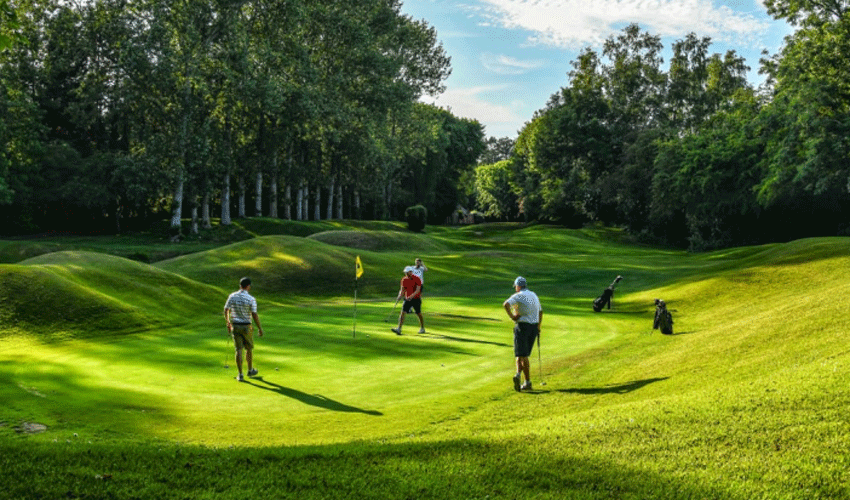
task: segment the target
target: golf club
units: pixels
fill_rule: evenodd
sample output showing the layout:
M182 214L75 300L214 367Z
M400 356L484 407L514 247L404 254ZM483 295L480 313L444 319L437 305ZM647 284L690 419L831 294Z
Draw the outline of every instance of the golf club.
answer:
M228 355L226 355L224 364L224 368L229 368L228 359L229 361ZM226 337L226 342L228 349L229 349L231 345L230 341L231 340Z
M397 297L392 309L385 319L384 318L384 322L388 322L390 318L391 318L398 303L401 297L401 295L397 296Z
M539 373L539 377L541 381L541 386L545 386L546 382L543 381L542 372L541 350L540 343L540 336L539 333L537 338L538 350L538 361Z

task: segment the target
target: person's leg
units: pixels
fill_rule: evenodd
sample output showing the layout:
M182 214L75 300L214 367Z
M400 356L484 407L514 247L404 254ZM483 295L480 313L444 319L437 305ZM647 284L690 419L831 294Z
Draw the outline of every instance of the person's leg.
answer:
M526 382L529 383L531 382L530 375L530 363L528 357L520 357L518 363L521 371L524 376Z
M253 358L252 349L250 348L246 348L246 354L245 356L249 373L254 370L253 369ZM240 372L241 374L241 369Z
M515 360L516 368L516 372L513 377L513 382L514 388L518 393L521 389L521 373L522 369L519 357L516 357Z
M418 312L417 315L419 320L420 326L420 332L424 332L424 321L423 316L422 314Z
M237 348L235 354L235 360L239 375L243 375L242 364L243 366L242 354L241 349Z

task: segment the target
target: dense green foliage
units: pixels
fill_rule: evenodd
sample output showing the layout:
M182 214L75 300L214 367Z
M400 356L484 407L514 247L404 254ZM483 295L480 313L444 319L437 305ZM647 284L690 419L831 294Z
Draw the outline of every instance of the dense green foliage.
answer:
M265 216L285 220L404 220L406 207L423 205L432 226L474 209L498 221L551 221L575 228L591 222L624 228L644 241L700 250L850 232L850 64L850 11L845 1L765 0L769 14L796 27L779 52L760 61L765 83L756 89L745 79L749 68L735 50L711 54L711 39L693 32L672 43L666 67L661 37L630 24L595 48L585 48L572 63L568 85L555 92L515 138L484 139L481 124L419 101L420 96L441 93L452 66L432 26L401 14L401 0L237 1L100 0L87 2L0 0L0 232L11 235L59 230L110 233L149 229L152 222L169 218L174 241L211 229L215 218L228 227L234 219Z
M607 40L600 52L587 48L574 60L570 80L522 130L509 159L496 158L478 168L478 207L493 219L528 220L548 219L575 226L591 221L624 227L643 238L698 250L819 235L844 235L850 230L850 94L848 57L850 50L850 12L846 2L775 0L766 3L771 14L799 26L778 54L762 60L761 72L768 77L764 86L756 90L744 79L748 68L736 53L710 54L710 39L691 34L673 44L669 67L662 68L660 39L632 24Z
M0 265L5 314L0 329L0 467L7 480L0 498L381 498L724 499L836 499L850 496L847 478L850 423L847 416L850 351L847 335L848 284L835 276L850 272L847 238L824 238L695 254L627 244L619 230L568 230L538 225L487 224L466 228L429 228L427 234L411 234L399 223L298 222L262 219L242 228L256 236L202 251L186 241L173 247L200 251L148 265L108 254L125 254L130 242L83 238L4 242L5 256L21 255L17 263ZM517 395L511 387L510 324L500 306L519 272L541 296L545 311L540 365L532 360L536 391ZM224 334L220 306L243 273L252 273L266 333L255 353L261 375L237 385ZM410 264L413 251L428 264L425 316L429 334L395 336L386 321L404 264ZM675 317L677 334L669 337L650 332L654 297L664 297ZM592 313L591 300L617 274L624 275L610 311ZM356 336L352 335L353 256L364 258Z
M399 0L353 1L312 1L102 0L70 3L57 0L29 0L0 6L0 124L0 232L11 234L75 230L119 232L128 228L146 228L151 219L170 215L173 239L210 227L212 218L219 217L225 226L235 218L261 215L292 220L359 219L402 220L404 208L420 202L439 223L457 208L459 178L470 173L483 146L483 128L478 122L453 116L451 112L418 102L420 95L440 93L451 70L449 60L430 25L401 14ZM190 228L181 228L181 218L193 218Z

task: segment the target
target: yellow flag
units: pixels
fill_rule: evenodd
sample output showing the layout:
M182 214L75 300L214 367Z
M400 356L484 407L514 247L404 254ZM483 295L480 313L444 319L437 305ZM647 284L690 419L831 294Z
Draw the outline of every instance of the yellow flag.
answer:
M356 267L356 279L358 279L362 276L364 272L361 260L360 259L359 254L356 258L355 269Z

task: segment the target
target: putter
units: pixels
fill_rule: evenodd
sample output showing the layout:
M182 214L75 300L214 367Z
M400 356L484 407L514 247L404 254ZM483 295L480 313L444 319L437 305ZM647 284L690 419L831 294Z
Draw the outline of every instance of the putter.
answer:
M226 355L224 364L224 368L229 368L228 359L227 355ZM228 340L226 336L226 343L229 350L231 344L230 343L229 338Z
M540 335L538 334L537 342L538 346L538 361L539 373L539 377L541 381L541 386L545 386L546 382L543 381L542 372L541 350L540 345Z
M399 295L396 300L390 312L384 320L384 322L388 322L389 320L392 316L396 307L401 296Z

